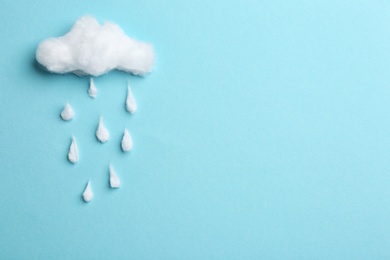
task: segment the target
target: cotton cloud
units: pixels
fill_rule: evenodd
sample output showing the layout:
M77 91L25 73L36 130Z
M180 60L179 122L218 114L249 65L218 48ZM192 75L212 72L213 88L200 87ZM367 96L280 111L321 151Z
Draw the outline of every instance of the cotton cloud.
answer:
M154 63L154 54L152 45L138 41L127 36L119 26L111 22L107 22L102 25L92 16L86 16L78 19L69 33L57 38L50 38L45 40L40 43L36 52L36 58L39 63L45 67L48 71L56 73L66 73L71 72L79 75L86 75L99 76L111 70L115 69L138 75L142 75L151 71Z

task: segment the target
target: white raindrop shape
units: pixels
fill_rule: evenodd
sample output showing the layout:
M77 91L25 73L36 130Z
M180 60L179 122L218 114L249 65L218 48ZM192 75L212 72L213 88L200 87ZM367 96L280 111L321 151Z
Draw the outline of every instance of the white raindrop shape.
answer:
M127 93L126 106L126 110L131 113L132 113L136 112L137 108L136 102L131 90L130 85L128 82Z
M79 156L78 149L75 137L73 135L72 140L72 142L69 149L68 156L68 160L72 163L74 164L78 162L79 160Z
M60 115L61 117L64 121L68 121L72 119L74 116L74 112L72 108L68 102L65 105L64 109L63 110Z
M110 136L108 130L105 128L103 120L103 119L102 115L100 118L98 127L96 132L96 136L98 140L102 143L104 143L108 141Z
M123 139L122 137L121 147L124 152L126 152L132 150L133 146L133 143L132 138L128 130L126 128L124 131Z
M98 93L96 86L95 86L93 78L90 78L90 86L88 90L88 93L90 97L95 98L97 95L97 91Z
M83 200L86 202L88 202L92 200L93 196L93 194L91 186L90 180L89 180L87 185L84 191L82 197L83 195Z
M120 181L112 165L111 164L109 168L110 178L110 187L113 188L119 188L121 184L120 185Z

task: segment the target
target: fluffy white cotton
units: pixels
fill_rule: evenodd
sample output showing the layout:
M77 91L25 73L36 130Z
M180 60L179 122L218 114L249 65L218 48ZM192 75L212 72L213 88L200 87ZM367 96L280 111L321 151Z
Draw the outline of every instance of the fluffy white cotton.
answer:
M96 136L98 140L102 143L104 143L108 141L110 136L108 131L105 126L103 121L103 117L101 116L100 118L98 127L96 131Z
M82 197L83 195L83 200L86 202L88 202L92 200L93 196L93 194L91 186L91 182L89 180L87 184L87 185L84 191Z
M63 110L60 115L63 120L66 121L67 121L71 120L74 116L74 112L72 108L69 103L66 103L66 104Z
M130 86L128 83L127 96L126 101L125 106L126 104L126 109L128 112L132 113L136 112L137 108L136 102L131 90Z
M115 171L112 165L111 164L109 168L110 178L110 187L113 188L119 188L120 186L120 180Z
M128 130L126 128L124 131L123 139L122 137L121 145L123 152L126 152L132 150L133 146L133 142L130 134Z
M95 86L93 78L90 78L90 86L88 90L88 93L90 97L95 98L97 95L97 91L98 93L96 86Z
M72 137L72 142L69 149L68 154L68 160L72 163L74 164L78 162L79 160L79 156L78 149L75 137Z
M98 76L114 69L120 70L138 75L142 75L151 71L155 60L153 49L150 44L138 41L127 36L119 26L111 22L105 22L102 26L93 16L85 16L77 20L70 32L58 38L50 38L40 43L36 53L36 58L39 63L45 67L48 71L56 73L65 73L72 72L78 75L89 75Z

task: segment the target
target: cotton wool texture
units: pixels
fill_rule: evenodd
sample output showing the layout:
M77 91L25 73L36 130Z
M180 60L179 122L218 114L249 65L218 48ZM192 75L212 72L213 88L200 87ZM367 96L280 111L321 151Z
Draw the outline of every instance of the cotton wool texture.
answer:
M155 58L153 48L151 44L138 41L127 36L119 26L111 22L106 22L101 25L93 16L85 16L76 21L70 32L58 38L50 38L43 41L39 44L36 53L36 60L50 72L62 74L72 72L79 76L87 75L98 76L115 69L138 75L142 75L151 72Z

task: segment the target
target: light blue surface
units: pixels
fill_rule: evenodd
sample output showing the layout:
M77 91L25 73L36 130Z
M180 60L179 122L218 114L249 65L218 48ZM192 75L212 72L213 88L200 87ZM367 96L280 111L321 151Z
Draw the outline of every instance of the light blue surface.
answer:
M390 259L390 3L386 1L141 1L4 1L0 3L1 24L0 95L0 172L0 259ZM85 14L92 14L101 21L110 20L117 23L131 36L154 44L157 55L156 71L143 79L115 72L95 79L100 95L93 101L87 94L88 78L53 75L41 71L34 64L34 52L40 40L67 32L75 20ZM132 116L124 111L126 82L129 78L140 110ZM97 142L94 134L100 114L104 114L112 139L104 145ZM119 144L124 127L128 127L133 136L135 147L131 154L122 154ZM77 165L68 164L66 157L72 134L77 137L81 158ZM124 185L119 191L108 188L108 165L111 161ZM70 124L60 120L59 113L66 100L75 108L76 117ZM95 197L89 205L82 202L81 194L89 178L92 182Z

